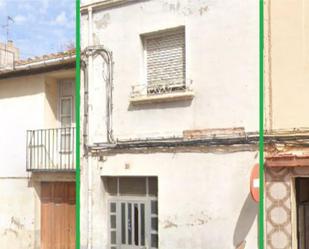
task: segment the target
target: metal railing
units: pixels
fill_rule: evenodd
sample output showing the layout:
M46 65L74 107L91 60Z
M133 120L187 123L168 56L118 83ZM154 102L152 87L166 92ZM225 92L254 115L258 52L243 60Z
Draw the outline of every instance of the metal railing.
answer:
M182 92L192 91L192 80L188 80L184 81L183 79L175 79L171 80L164 80L156 82L149 82L148 84L144 84L134 85L132 87L131 98L134 98L144 96L149 96L167 94L173 93Z
M75 163L75 155L76 151L75 138L75 127L68 127L64 128L43 129L35 130L27 130L27 154L26 167L27 171L75 171L76 166Z

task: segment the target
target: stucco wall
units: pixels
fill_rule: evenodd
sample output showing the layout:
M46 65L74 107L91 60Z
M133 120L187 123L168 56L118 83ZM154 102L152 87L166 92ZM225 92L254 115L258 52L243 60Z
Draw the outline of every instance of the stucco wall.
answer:
M9 179L0 178L0 244L2 248L29 249L37 249L40 238L40 234L38 225L39 219L36 218L36 214L38 210L37 202L38 200L38 194L33 186L29 187L29 182L27 178Z
M75 181L75 173L69 173L65 174L57 173L48 173L50 174L42 173L31 174L30 178L17 177L0 177L0 244L2 248L27 249L40 249L41 239L41 202L40 198L41 186L41 182L56 181L66 182L67 181Z
M39 188L39 184L30 182L27 176L31 176L26 171L26 130L45 128L45 108L44 104L45 96L45 77L41 75L29 76L14 78L0 80L0 113L3 118L0 127L0 148L2 152L0 158L0 165L1 169L0 178L0 245L6 248L29 249L37 249L40 245L40 211Z
M0 114L2 118L0 125L0 165L1 169L0 174L0 242L1 248L31 249L39 249L41 240L40 221L41 223L40 210L40 181L74 181L76 175L72 174L60 174L56 175L49 173L41 175L35 174L34 175L26 171L26 130L33 130L58 127L57 119L58 101L58 93L57 78L65 78L74 74L74 70L67 71L52 72L52 73L4 79L0 79Z
M221 1L136 1L123 5L102 10L94 10L92 28L94 33L88 34L88 17L86 13L82 15L82 48L92 45L103 45L113 52L113 132L115 139L173 136L181 136L183 130L196 129L243 127L248 131L258 131L258 67L258 37L258 1L225 0ZM245 248L257 248L257 218L258 206L252 200L250 194L250 172L257 159L257 147L247 147L231 152L232 146L209 151L184 153L176 150L164 153L147 149L144 153L130 152L116 153L101 157L102 161L95 157L84 157L81 169L81 244L83 249L92 243L94 249L107 248L107 228L106 205L102 176L158 176L159 192L159 248L173 249L189 248L230 249L235 248L244 240L248 241ZM129 99L132 85L143 84L143 49L140 34L171 28L185 25L186 57L186 77L193 81L194 97L192 101L183 101L135 106L131 105ZM106 70L98 56L93 62L90 58L88 66L89 78L89 144L106 141L106 121L105 77ZM93 200L87 199L91 193ZM91 239L87 234L91 229ZM93 205L91 211L88 205ZM93 44L88 43L93 39ZM90 180L92 185L88 186Z
M44 125L46 129L50 128L54 128L58 127L58 97L59 93L58 84L57 80L55 78L47 77L45 81L45 91L44 112Z
M215 152L205 153L153 153L149 152L144 154L121 154L105 156L102 163L93 158L87 167L92 169L93 184L91 188L93 192L92 227L93 249L107 248L107 222L106 209L107 201L101 176L158 176L159 227L159 248L164 249L208 248L213 249L219 248L226 249L236 248L242 241L246 240L246 247L251 249L258 248L257 241L257 221L258 205L252 200L249 189L250 183L250 174L252 167L256 161L257 151L219 154ZM83 189L82 208L82 221L88 218L86 211L87 204L85 186L82 185ZM82 223L82 248L86 248L87 235L86 224ZM86 170L82 170L82 179L87 178Z
M265 10L266 21L265 24L267 33L265 35L267 44L266 71L266 75L267 79L266 84L267 88L271 87L271 91L265 96L268 100L271 109L267 117L269 123L268 128L276 129L281 128L309 127L309 120L307 107L309 103L308 95L309 89L308 83L309 75L309 1L275 0L268 0Z
M181 135L184 129L223 128L240 126L245 127L247 131L258 131L258 2L254 1L204 1L144 1L93 12L93 39L95 45L104 45L113 52L114 65L113 84L113 131L116 138L141 137L154 137L160 135ZM141 34L174 27L185 25L186 33L186 77L192 80L195 95L192 101L181 101L173 103L166 103L135 107L130 105L129 98L132 85L142 84L143 71ZM105 94L104 83L99 62L94 61L92 78L89 84L90 118L90 138L94 142L101 142L105 136ZM86 14L82 16L82 48L88 46L88 18Z
M1 150L0 163L1 167L0 176L27 176L26 171L26 130L37 129L44 128L44 77L41 75L18 78L13 78L0 80L0 114L2 118L0 125L0 152Z
M26 169L26 131L31 130L55 128L59 127L58 106L58 80L64 78L71 78L74 74L74 70L62 70L62 71L36 75L19 77L0 80L0 114L3 118L0 124L0 149L2 152L0 158L0 164L3 168L0 173L0 176L27 176Z

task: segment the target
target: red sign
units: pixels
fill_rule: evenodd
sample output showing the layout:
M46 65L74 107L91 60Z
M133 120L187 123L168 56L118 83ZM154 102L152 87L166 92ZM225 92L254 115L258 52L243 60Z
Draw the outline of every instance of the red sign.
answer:
M259 202L259 164L255 164L252 170L250 180L250 190L252 198L257 202Z

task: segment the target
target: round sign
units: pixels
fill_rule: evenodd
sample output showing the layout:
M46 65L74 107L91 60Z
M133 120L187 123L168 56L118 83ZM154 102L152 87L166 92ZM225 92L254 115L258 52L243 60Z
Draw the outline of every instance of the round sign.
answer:
M250 183L250 190L252 198L257 202L259 202L259 164L255 164L251 172Z

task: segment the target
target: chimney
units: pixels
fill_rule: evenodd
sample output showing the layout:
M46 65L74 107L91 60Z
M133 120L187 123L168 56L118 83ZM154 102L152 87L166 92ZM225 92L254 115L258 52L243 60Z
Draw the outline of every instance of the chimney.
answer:
M7 43L7 47L9 48L13 48L14 46L13 41L12 40L8 40Z
M14 69L15 61L19 60L19 49L15 47L13 42L12 40L8 40L6 44L4 44L0 42L0 71L5 70L10 70Z

